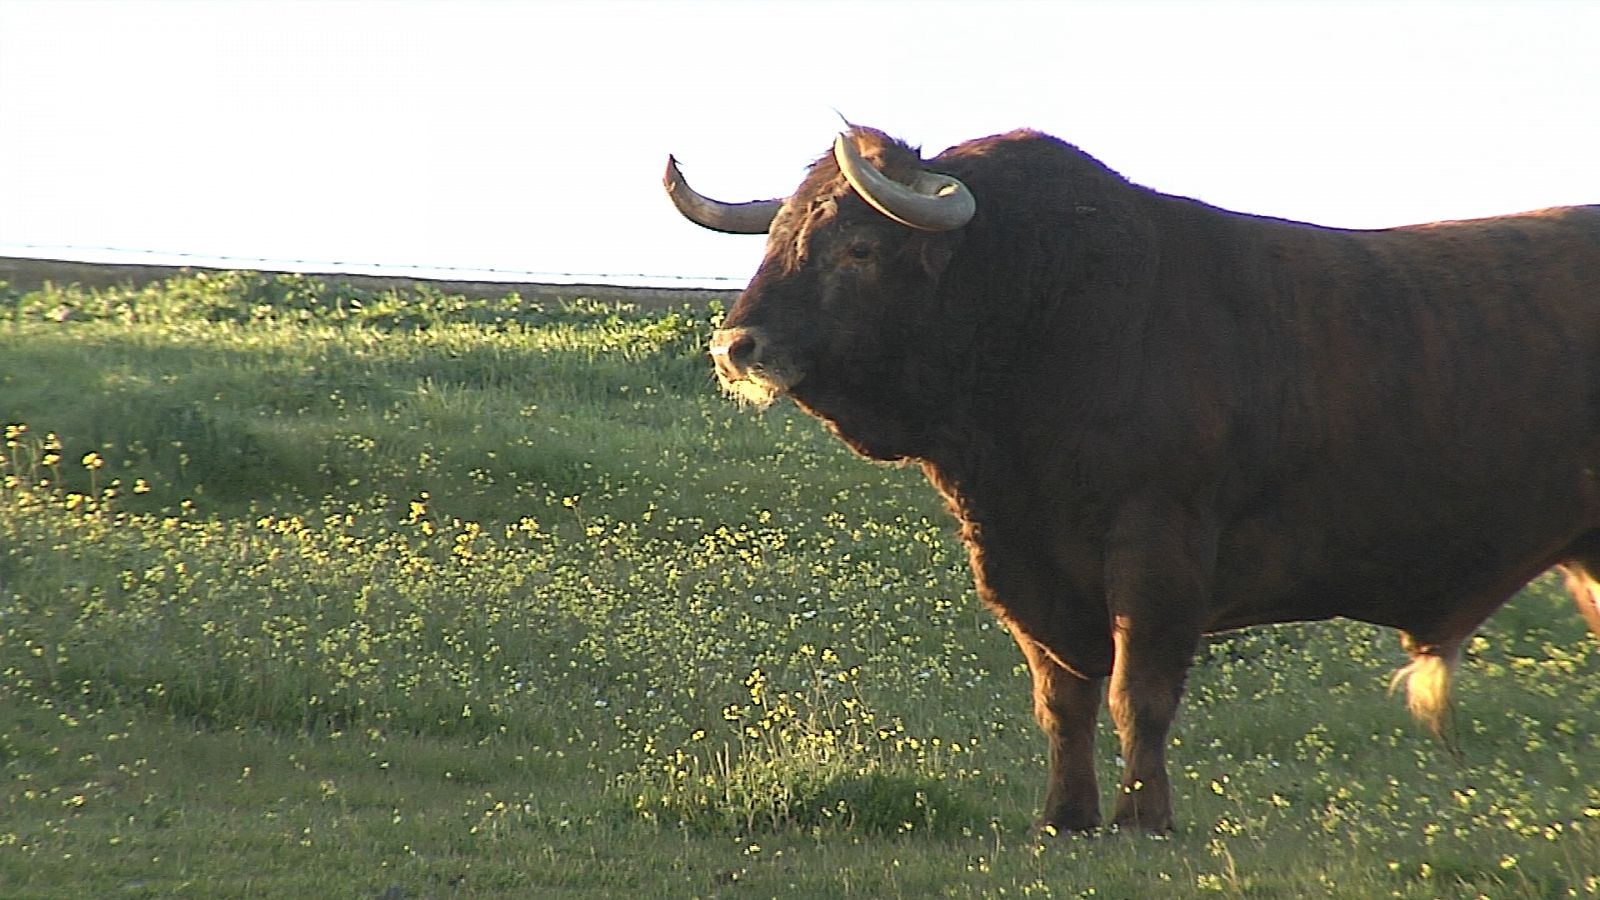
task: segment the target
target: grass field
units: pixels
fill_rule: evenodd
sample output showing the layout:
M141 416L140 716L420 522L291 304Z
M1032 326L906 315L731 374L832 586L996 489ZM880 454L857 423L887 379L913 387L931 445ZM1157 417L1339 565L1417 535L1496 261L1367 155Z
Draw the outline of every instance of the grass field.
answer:
M1600 897L1600 652L1555 584L1540 580L1473 639L1459 682L1456 760L1414 726L1384 685L1402 656L1392 635L1346 621L1258 630L1212 641L1197 664L1172 751L1181 832L1165 839L1115 833L1039 840L1028 833L1046 772L1019 653L976 601L953 529L917 472L863 463L788 406L757 415L715 395L702 350L716 310L643 311L585 298L562 304L357 291L297 278L232 273L182 278L141 290L0 293L0 897L930 897ZM1116 742L1101 735L1102 783L1115 784Z

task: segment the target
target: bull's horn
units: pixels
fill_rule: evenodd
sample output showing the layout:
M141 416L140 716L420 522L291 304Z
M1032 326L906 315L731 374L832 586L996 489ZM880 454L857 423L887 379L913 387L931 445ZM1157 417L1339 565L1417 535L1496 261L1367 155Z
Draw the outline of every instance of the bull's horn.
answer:
M707 198L692 189L684 178L674 157L670 155L663 181L670 198L681 214L691 221L706 228L726 233L743 234L761 234L767 232L773 219L782 205L782 200L770 200L739 203L726 203Z
M948 231L965 225L976 212L976 202L971 192L961 181L951 176L922 171L910 187L889 178L863 158L849 134L840 134L835 141L834 154L841 170L852 187L875 208L893 220L914 228L931 231Z

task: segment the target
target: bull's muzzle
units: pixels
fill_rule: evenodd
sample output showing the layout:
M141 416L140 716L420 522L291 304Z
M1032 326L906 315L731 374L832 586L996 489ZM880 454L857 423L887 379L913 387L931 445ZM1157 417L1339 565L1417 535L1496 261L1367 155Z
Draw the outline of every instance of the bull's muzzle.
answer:
M764 341L759 331L747 328L733 328L720 330L714 333L710 343L710 354L719 377L726 383L741 382L749 377L752 369L758 363Z
M725 391L745 402L764 407L789 390L804 377L790 356L774 345L765 332L754 327L736 327L716 331L712 337L709 350L720 383Z

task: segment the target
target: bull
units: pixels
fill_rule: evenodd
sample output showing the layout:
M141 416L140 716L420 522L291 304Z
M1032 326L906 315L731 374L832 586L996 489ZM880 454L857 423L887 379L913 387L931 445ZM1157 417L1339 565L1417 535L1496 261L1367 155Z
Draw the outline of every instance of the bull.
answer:
M725 390L759 405L787 396L866 458L917 462L959 522L979 595L1014 635L1031 673L1033 712L1049 743L1049 776L1040 825L1086 830L1101 824L1092 739L1102 701L1109 706L1125 760L1112 823L1159 833L1174 825L1165 750L1186 677L1203 635L1252 625L1346 617L1396 629L1411 662L1396 674L1416 717L1440 731L1462 643L1522 586L1558 566L1590 629L1600 636L1600 205L1556 208L1492 218L1357 232L1234 212L1137 186L1071 144L1027 129L966 142L931 158L875 129L850 126L787 199L723 204L691 189L670 157L664 184L685 217L715 231L769 234L763 262L709 343L716 373Z

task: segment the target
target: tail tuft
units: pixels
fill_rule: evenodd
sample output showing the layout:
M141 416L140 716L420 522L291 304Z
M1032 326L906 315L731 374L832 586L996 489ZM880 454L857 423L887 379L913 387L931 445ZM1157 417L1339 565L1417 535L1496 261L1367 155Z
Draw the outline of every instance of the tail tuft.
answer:
M1451 685L1458 658L1456 653L1452 652L1447 655L1421 653L1413 655L1412 661L1394 674L1390 686L1391 694L1403 684L1407 687L1407 705L1413 716L1434 734L1448 741L1446 731L1451 705Z

